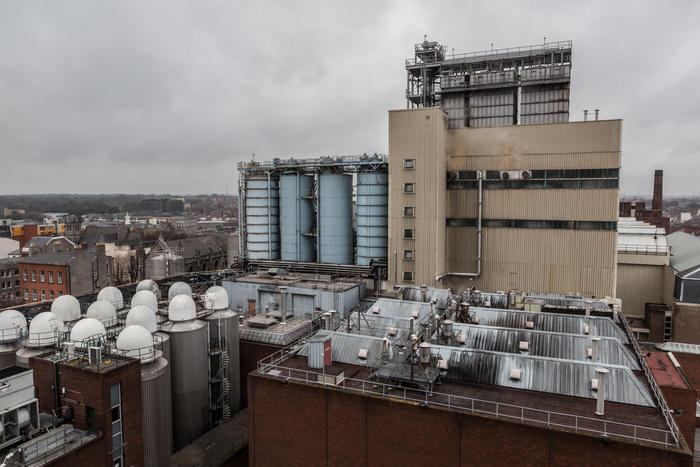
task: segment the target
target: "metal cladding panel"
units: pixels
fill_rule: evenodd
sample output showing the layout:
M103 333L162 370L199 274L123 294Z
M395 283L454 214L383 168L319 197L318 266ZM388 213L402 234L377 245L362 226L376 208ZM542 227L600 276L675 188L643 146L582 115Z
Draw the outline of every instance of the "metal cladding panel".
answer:
M172 442L172 427L171 375L168 366L168 362L161 357L150 363L141 366L143 426L144 465L149 467L166 466L170 465L170 461Z
M519 349L519 343L523 341L529 344L527 355L586 362L591 361L588 355L588 349L592 348L591 336L528 330L491 327L458 323L454 323L454 331L459 333L465 338L465 342L460 348L518 354L524 353ZM598 349L599 361L605 364L620 365L635 370L642 370L633 353L623 346L617 338L601 338Z
M169 362L171 361L170 348L170 338L168 334L163 332L156 332L152 334L162 339L163 347L163 353L162 358ZM168 370L169 372L169 367Z
M525 329L527 321L534 322L534 330L579 335L585 335L586 317L579 315L569 315L554 313L520 311L510 310L501 310L489 308L471 307L469 313L479 318L479 325L515 329ZM615 324L611 318L603 317L589 317L589 331L588 336L595 337L605 337L618 339L622 344L628 344L629 340L623 331Z
M315 246L313 238L302 234L311 232L314 223L315 209L313 199L307 198L312 190L314 180L312 176L296 173L292 174L285 174L280 176L280 217L281 261L297 261L306 262L313 261L315 254Z
M619 189L613 189L485 189L483 193L483 217L487 219L517 219L603 221L617 221L618 217L617 201L619 197ZM478 189L453 189L447 191L447 218L478 218ZM575 212L571 207L576 206Z
M430 313L431 308L430 303L412 302L392 299L380 298L370 310L371 310L375 307L379 308L379 312L377 314L384 317L411 318L414 311L418 311L419 313L418 318L416 318L416 322L423 322ZM368 311L367 314L372 313L372 311Z
M325 331L320 331L311 339L320 340L328 336L332 339L331 354L333 362L336 362L361 366L367 366L377 359L381 357L383 349L383 339L379 337L367 336ZM309 357L310 353L310 342L308 342L299 350L299 355ZM367 359L359 359L359 353L361 349L368 350ZM389 351L390 357L393 356L393 348L389 347ZM321 350L318 350L318 358L320 359Z
M355 324L349 332L347 328L347 322L337 330L341 332L356 334L372 336L384 338L388 338L393 342L407 337L410 330L410 318L406 318L376 315L368 311L361 320L359 326L356 325L357 321L357 313L353 313L353 320ZM416 333L420 329L416 326ZM395 333L392 328L395 328Z
M426 301L429 303L432 297L438 297L437 304L436 302L437 307L442 307L446 306L451 293L446 289L436 289L428 286L426 293ZM403 301L421 302L421 294L420 287L415 287L405 286L399 288L398 293L402 294Z
M352 176L344 174L322 173L318 175L318 220L317 224L318 228L317 236L318 246L318 261L323 263L340 264L353 264L353 231L352 222L353 218L352 199Z
M19 348L19 343L14 343L10 344L0 344L0 370L6 368L16 365L16 353Z
M608 364L576 362L565 360L491 352L464 350L457 350L452 347L433 345L433 352L439 354L441 358L448 361L448 368L446 372L446 378L459 381L515 388L585 398L594 399L598 396L591 388L591 380L598 377L594 368L604 367L609 370L605 386L605 400L609 401L642 406L654 407L655 403L652 394L646 386L629 368ZM510 369L520 369L522 378L518 381L509 378Z
M246 211L247 241L248 255L250 259L263 260L274 260L279 259L280 251L279 210L279 182L273 179L268 181L267 177L251 177L245 180L246 185L245 206Z
M307 355L309 368L320 369L324 367L325 361L325 350L326 344L331 338L331 336L327 335L318 336L317 336L308 340L308 344ZM332 359L332 352L331 357Z
M387 259L388 243L388 174L376 172L360 172L358 176L357 189L357 265L369 265L372 259Z
M629 264L620 264L618 260L617 271L617 288L615 297L621 299L624 313L626 317L643 319L645 315L645 303L663 303L664 281L664 275L665 271L664 266Z
M208 368L208 334L206 322L198 320L192 320L167 324L162 330L170 335L172 398L173 438L176 443L189 444L188 436L198 437L202 429L209 421Z
M231 385L231 389L226 397L226 403L230 406L233 413L239 412L241 401L240 369L239 330L239 318L237 313L229 309L215 311L203 319L209 323L209 330L210 342L214 339L224 338L226 342L226 350L229 356L229 363L227 368L228 376Z

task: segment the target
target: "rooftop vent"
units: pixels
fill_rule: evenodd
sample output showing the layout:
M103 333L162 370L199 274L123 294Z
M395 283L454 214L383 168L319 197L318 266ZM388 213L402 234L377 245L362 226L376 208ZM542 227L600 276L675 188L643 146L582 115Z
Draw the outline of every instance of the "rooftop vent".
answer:
M377 308L376 306L372 308L372 313L377 314L378 314L380 310L378 306Z
M525 326L527 330L528 329L534 329L534 322L530 321L527 321Z
M472 323L475 324L479 324L480 320L480 318L479 317L476 317L472 318Z
M413 312L412 310L411 316L412 318L417 319L419 316L420 312L418 310L414 310Z
M519 344L519 350L524 351L528 351L529 349L529 343L526 341L520 341Z
M460 344L465 344L466 340L466 336L462 335L459 335L457 339Z
M597 390L598 388L598 379L592 379L591 382L591 389L593 390Z
M390 327L388 331L388 334L392 336L395 336L397 333L397 328L395 327Z
M441 370L447 370L448 368L448 361L446 360L440 359L437 364L437 368Z
M589 326L584 326L584 332L585 334L589 334Z
M510 379L519 381L521 378L521 370L519 369L511 369L509 375Z
M360 349L358 354L358 358L362 359L366 359L368 354L368 350L366 349Z

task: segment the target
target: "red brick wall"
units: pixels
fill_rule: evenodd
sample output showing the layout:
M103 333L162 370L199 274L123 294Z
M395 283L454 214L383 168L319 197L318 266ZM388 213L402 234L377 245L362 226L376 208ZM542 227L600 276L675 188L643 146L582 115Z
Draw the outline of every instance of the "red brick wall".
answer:
M60 365L60 378L59 387L67 390L62 397L61 404L73 407L74 427L81 430L88 430L88 407L94 407L97 427L104 434L101 454L95 459L105 459L104 465L112 466L112 443L110 387L114 384L121 382L122 412L122 419L125 447L125 465L142 466L144 461L143 444L143 425L141 383L141 369L140 362L134 361L126 365L102 373L64 364ZM42 358L30 358L30 368L34 370L34 379L40 410L49 412L55 408L55 403L53 363ZM101 465L95 461L91 465Z
M282 347L275 346L241 340L239 343L240 361L240 367L241 401L244 406L247 396L247 375L251 372L257 369L257 362L267 357L280 350Z
M675 410L680 409L683 413L679 416L673 415L686 441L689 446L694 446L695 438L695 430L696 420L695 413L696 409L697 391L693 389L684 389L672 387L660 386L662 391L670 409Z
M57 298L61 292L64 294L69 294L66 267L62 266L48 265L29 264L19 263L21 286L21 296L24 297L24 289L28 288L28 299L25 303L30 303L35 302L32 292L33 288L37 290L37 301L41 301L41 290L45 290L45 300L50 300L50 291L54 290L54 298ZM62 284L58 284L58 274L59 270L62 274ZM49 283L49 271L53 272L53 283ZM32 270L36 271L36 281L32 282ZM27 269L27 281L24 281L23 271ZM41 271L44 271L44 283L41 282Z
M433 407L428 407L321 388L292 382L285 386L280 380L251 374L248 379L249 406L249 458L251 466L282 465L381 465L385 466L428 465L542 465L559 466L586 465L627 466L692 465L692 455L618 441L605 445L596 437L509 422Z

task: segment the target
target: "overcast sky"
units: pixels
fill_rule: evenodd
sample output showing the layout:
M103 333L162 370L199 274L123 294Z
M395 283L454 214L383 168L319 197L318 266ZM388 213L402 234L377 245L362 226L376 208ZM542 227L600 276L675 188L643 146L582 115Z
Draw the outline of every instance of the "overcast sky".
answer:
M235 192L237 184L237 161L260 160L387 152L387 110L406 107L404 60L413 56L413 46L427 36L461 53L537 44L544 41L574 40L570 121L583 120L583 109L601 109L601 119L623 119L623 161L621 192L625 195L651 195L654 169L665 170L665 195L699 194L700 140L700 2L620 1L373 1L186 2L178 1L50 1L2 1L0 7L0 193L161 193L184 194Z

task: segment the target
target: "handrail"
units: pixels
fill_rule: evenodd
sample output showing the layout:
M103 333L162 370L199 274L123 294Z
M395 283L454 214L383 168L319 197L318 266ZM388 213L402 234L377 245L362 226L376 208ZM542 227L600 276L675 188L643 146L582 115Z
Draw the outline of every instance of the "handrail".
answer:
M637 357L654 394L658 402L666 422L669 427L675 441L676 448L680 446L679 435L679 428L677 424L670 414L672 412L669 407L665 398L656 381L636 339L634 337L627 321L622 311L618 311L624 329L633 347Z
M296 369L270 364L266 365L258 363L258 374L283 380L293 380L309 384L330 385L337 389L358 392L408 402L445 407L465 411L544 425L550 427L573 429L578 432L585 432L658 444L668 447L679 447L676 434L672 431L576 415L472 398L446 393L401 387L383 383L347 378L337 385L327 383L321 372ZM280 373L270 374L270 370L276 370Z
M525 53L540 52L546 53L561 50L571 49L572 45L572 41L560 41L535 45L498 49L467 53L446 55L442 62L448 62L452 60L457 60L483 58L502 56L506 58L510 55ZM407 66L413 66L424 63L416 58L410 58L405 61Z

